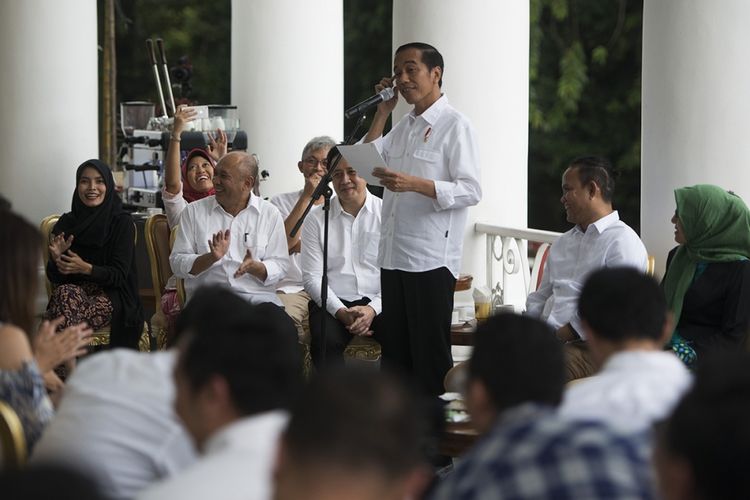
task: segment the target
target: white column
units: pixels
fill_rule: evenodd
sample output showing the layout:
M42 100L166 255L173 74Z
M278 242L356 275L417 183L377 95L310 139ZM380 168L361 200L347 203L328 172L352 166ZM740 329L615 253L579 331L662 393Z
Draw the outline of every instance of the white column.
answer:
M0 66L2 73L0 80L0 116L3 124L0 130L0 148L2 152L0 192L13 203L14 209L36 224L46 215L69 211L75 184L75 170L81 162L98 156L98 120L97 5L95 0L4 0L0 4Z
M317 0L313 2L290 0L254 1L232 0L232 28L231 87L232 103L239 106L241 126L248 134L248 150L259 154L262 169L267 169L272 176L260 186L263 197L302 188L303 182L297 167L304 144L314 136L329 135L340 142L343 131L343 0Z
M643 24L641 215L642 238L650 254L656 256L657 274L662 275L668 250L675 245L670 219L675 210L673 190L678 187L700 183L712 183L734 191L750 204L750 145L748 122L750 114L750 67L747 50L750 45L750 32L746 25L750 15L750 3L745 0L647 0L644 5Z
M394 0L393 25L393 48L412 41L426 42L436 47L444 57L445 67L443 89L451 104L470 118L477 132L480 150L483 198L479 205L471 209L467 225L461 272L473 274L475 287L484 283L485 269L485 238L475 235L473 227L476 221L526 228L527 219L528 96L529 0L466 0L450 2L442 0ZM408 110L408 106L401 102L394 113L395 121Z

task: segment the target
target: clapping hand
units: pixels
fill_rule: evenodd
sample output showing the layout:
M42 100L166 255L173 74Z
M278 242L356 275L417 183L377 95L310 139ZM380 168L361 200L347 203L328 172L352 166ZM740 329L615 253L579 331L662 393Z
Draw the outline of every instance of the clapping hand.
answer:
M86 353L85 347L91 340L93 330L84 323L66 328L60 332L56 332L57 327L64 321L62 316L50 321L43 321L34 339L34 354L41 372L45 373L62 363L73 359Z
M65 274L91 274L93 266L85 261L77 254L70 250L68 250L59 257L55 262L60 273Z
M208 240L208 244L212 257L217 261L222 259L227 252L229 247L231 234L229 229L224 231L220 231L213 235L211 240Z
M65 238L65 234L66 233L62 232L57 235L54 235L51 240L48 247L51 259L56 263L62 255L65 252L71 247L74 237L75 236L71 235L67 238Z
M234 275L235 278L239 278L243 275L248 273L260 278L266 273L265 264L254 259L251 251L247 249L243 261L240 265Z
M208 144L207 150L215 162L218 162L223 156L227 154L228 148L228 142L227 137L224 131L218 128L215 136L212 132L208 132L209 146Z

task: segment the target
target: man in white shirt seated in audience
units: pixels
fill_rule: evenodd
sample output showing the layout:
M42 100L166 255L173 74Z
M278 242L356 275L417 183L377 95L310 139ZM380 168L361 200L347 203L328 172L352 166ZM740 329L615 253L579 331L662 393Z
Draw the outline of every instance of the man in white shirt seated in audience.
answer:
M174 413L172 402L175 394L174 384L171 376L176 355L176 350L152 353L142 353L128 349L117 349L99 353L84 359L66 382L63 398L53 419L34 448L30 464L57 463L78 467L97 481L106 497L112 499L130 499L150 484L180 471L195 461L195 452L191 440ZM185 327L180 317L177 322L175 340L182 335Z
M189 330L178 345L178 357L174 372L176 391L175 409L202 455L195 463L178 474L145 490L137 498L150 500L265 499L271 496L271 474L279 436L288 420L288 410L302 388L301 363L296 332L290 321L283 321L286 314L279 308L267 303L251 306L226 288L212 287L197 291L194 300L188 303L186 310L193 308Z
M295 226L309 204L312 196L322 176L326 173L328 164L327 156L329 151L336 143L330 136L320 136L310 140L303 149L301 158L297 166L304 179L304 189L276 195L269 200L279 211L284 219L284 227L290 259L290 265L286 276L277 284L277 293L287 313L295 323L299 337L303 342L308 334L304 328L309 327L308 318L309 314L308 305L310 297L304 288L300 259L302 228L293 237L289 234ZM316 206L324 203L321 195L314 203Z
M575 159L563 174L561 203L565 206L567 220L576 225L561 236L551 245L539 288L528 296L526 306L527 315L545 320L554 328L559 339L567 343L566 352L569 358L566 366L569 380L591 375L594 370L585 342L585 335L576 311L578 296L587 277L591 272L602 267L631 266L645 273L648 261L646 250L638 235L619 218L618 212L613 209L612 202L615 184L615 172L609 161L601 157L588 156Z
M185 288L188 301L198 286L217 284L230 288L236 293L252 303L270 302L282 306L276 295L276 285L286 274L289 263L283 220L275 207L252 193L258 174L258 166L255 158L245 153L233 152L224 156L216 166L214 177L215 196L210 196L189 204L182 213L175 243L170 258L170 265L176 277L185 279Z
M321 281L323 266L323 254L324 210L318 209L311 212L303 230L302 266L305 288L312 298L310 303L311 355L316 368L343 363L343 351L353 336L368 336L378 331L379 315L381 311L380 270L377 261L381 222L381 200L368 192L365 180L342 158L332 176L332 183L337 196L331 203L329 225L328 266L328 292L327 303L324 308L321 301ZM325 344L322 337L321 322L323 316L326 322Z
M672 334L672 322L669 316L664 295L656 281L632 268L620 267L599 270L590 275L580 295L578 309L594 363L602 368L597 374L574 384L566 391L560 412L564 415L582 419L600 419L621 430L637 432L650 428L653 423L666 417L691 383L691 376L684 364L672 351L663 349Z

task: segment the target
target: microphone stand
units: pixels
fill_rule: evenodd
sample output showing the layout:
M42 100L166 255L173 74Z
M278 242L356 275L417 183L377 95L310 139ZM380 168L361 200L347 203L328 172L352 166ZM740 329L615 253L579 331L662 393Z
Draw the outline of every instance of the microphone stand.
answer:
M324 212L323 259L323 266L321 280L321 307L322 311L321 318L321 362L325 363L326 355L326 322L328 290L328 276L327 272L328 252L329 212L331 199L333 192L329 185L342 157L336 146L330 149L327 157L328 163L328 169L319 182L305 210L290 232L290 237L294 237L301 227L306 217L317 199L322 195L324 199L322 208ZM352 131L341 145L353 145L354 139L361 128L366 116L363 112L358 118Z

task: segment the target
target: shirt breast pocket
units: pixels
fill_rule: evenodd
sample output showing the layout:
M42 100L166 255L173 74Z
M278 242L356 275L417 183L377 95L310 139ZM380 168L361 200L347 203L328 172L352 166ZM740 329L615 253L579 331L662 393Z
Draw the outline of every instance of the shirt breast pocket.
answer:
M380 234L379 232L365 232L363 235L363 239L361 243L361 261L377 267L377 262L379 246Z
M268 244L268 237L263 234L253 233L255 234L248 234L245 243L245 248L251 252L253 259L259 261L264 259L266 255L266 251Z
M415 175L426 177L431 177L439 162L441 155L439 151L424 149L416 149L413 153L413 162L416 171Z

